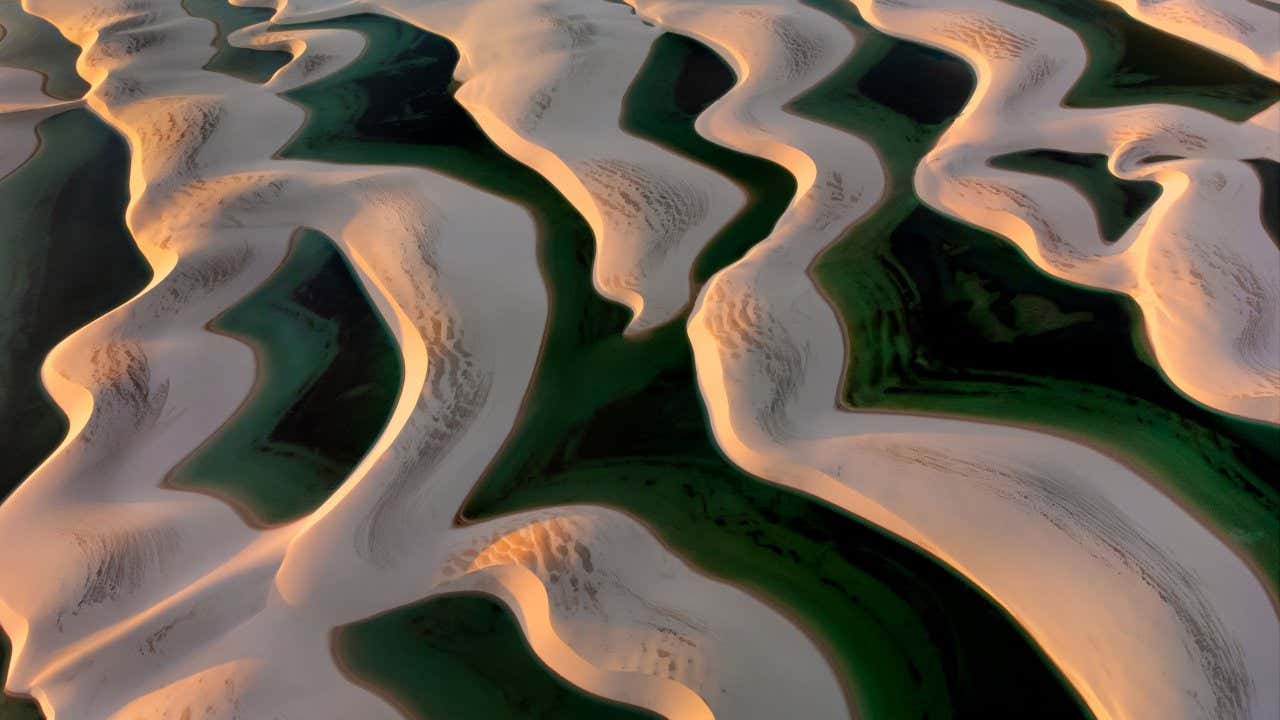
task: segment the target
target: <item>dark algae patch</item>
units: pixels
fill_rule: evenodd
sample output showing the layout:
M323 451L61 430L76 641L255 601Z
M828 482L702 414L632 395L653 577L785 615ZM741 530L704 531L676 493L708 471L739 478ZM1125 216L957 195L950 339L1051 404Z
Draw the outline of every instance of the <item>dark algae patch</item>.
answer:
M88 111L76 109L48 118L37 126L41 146L27 162L0 181L0 337L0 427L10 431L0 455L0 499L6 497L61 441L68 427L64 416L44 390L39 371L49 351L74 331L127 300L145 286L152 273L123 222L128 198L129 155L125 141Z
M1065 98L1066 106L1087 108L1149 103L1170 103L1184 105L1215 113L1231 120L1245 120L1280 100L1280 84L1254 72L1230 59L1177 36L1150 27L1134 19L1114 4L1089 0L1008 0L1012 5L1044 15L1078 33L1087 48L1088 63L1082 76Z
M485 595L461 594L437 597L403 607L338 629L335 633L335 650L342 656L348 675L362 684L374 686L414 717L468 720L556 720L577 718L607 720L658 718L650 713L582 692L545 667L529 647L515 618L504 604Z
M207 70L224 73L253 83L264 83L293 58L289 52L239 48L228 43L228 36L235 31L248 26L269 20L274 12L266 8L242 7L229 4L226 0L182 0L182 5L188 14L213 22L218 30L212 45L216 48L216 53L203 68Z
M180 465L166 481L172 487L210 491L231 499L259 523L272 524L299 518L321 505L357 465L387 423L401 384L401 363L392 337L355 279L344 258L329 239L316 231L298 232L283 264L257 290L211 322L211 329L246 341L256 349L260 373L249 399L225 425Z
M989 163L992 167L1019 172L1041 175L1068 182L1088 198L1098 220L1103 240L1113 243L1120 238L1146 210L1152 206L1160 194L1160 185L1154 182L1122 180L1111 174L1107 166L1107 156L1099 154L1083 154L1054 150L1040 149L1003 155L991 159Z
M457 53L449 42L384 17L359 16L310 25L358 29L370 38L366 54L352 66L290 95L312 110L308 125L284 154L299 158L422 165L525 204L540 225L540 258L552 293L550 322L538 369L516 429L463 511L469 521L566 502L603 503L637 515L686 558L707 572L752 589L822 638L859 703L882 717L1082 717L1073 695L1010 621L984 596L938 563L842 512L742 473L726 462L710 439L695 384L690 350L680 322L668 324L633 342L621 337L630 313L596 295L589 279L594 242L586 223L547 182L494 147L451 97ZM650 69L629 91L628 106L676 109L648 132L673 148L693 147L692 117L676 103L672 82ZM369 666L340 643L339 651L352 673L397 698L416 691L389 666ZM673 67L673 80L685 71L670 58L651 57L648 68ZM667 40L665 54L698 54L689 44ZM737 258L728 250L722 263Z

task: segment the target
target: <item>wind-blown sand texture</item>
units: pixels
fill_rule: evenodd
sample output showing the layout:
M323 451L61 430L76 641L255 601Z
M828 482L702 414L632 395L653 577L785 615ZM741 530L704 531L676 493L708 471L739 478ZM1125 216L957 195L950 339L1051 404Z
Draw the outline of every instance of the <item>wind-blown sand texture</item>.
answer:
M1160 484L1097 450L1051 434L966 420L839 408L845 341L835 314L807 273L817 257L886 198L886 167L871 142L794 112L788 104L832 74L862 41L826 14L798 0L635 0L629 4L580 0L234 0L274 15L226 34L175 0L22 0L23 11L50 24L81 50L75 68L90 86L83 98L53 98L39 71L0 66L0 179L29 160L40 120L72 108L86 108L127 140L131 156L127 225L153 274L145 289L58 343L42 365L42 384L70 423L64 440L0 507L0 624L14 643L6 690L35 698L48 718L392 718L409 712L344 666L336 631L432 597L481 592L507 605L533 653L554 675L593 696L672 718L858 717L856 678L841 677L818 638L755 593L699 570L640 521L617 509L576 503L463 522L463 508L521 419L550 325L547 276L538 248L548 237L530 209L434 168L292 159L285 149L310 119L287 95L339 73L368 54L364 35L316 22L373 12L444 37L458 49L456 99L495 146L546 179L584 218L596 242L591 277L597 292L629 309L628 338L684 321L709 424L721 452L753 476L822 500L881 529L961 574L1020 626L1096 718L1280 718L1280 627L1272 588L1190 508L1174 503ZM1280 104L1241 124L1174 104L1076 110L1061 103L1088 61L1079 37L1046 17L993 0L857 1L857 10L876 30L950 52L972 66L979 82L966 107L916 169L914 190L931 208L1004 237L1049 275L1130 296L1140 306L1146 336L1169 383L1212 409L1269 423L1280 422L1280 255L1259 214L1265 188L1246 159L1280 160ZM332 239L399 352L400 386L380 436L324 503L295 521L263 526L224 498L174 487L169 476L271 381L256 350L213 327L281 267L300 231ZM694 262L750 198L735 182L667 147L627 132L620 123L626 91L664 30L700 40L732 67L737 83L695 121L704 139L786 168L797 192L765 239L699 287ZM1116 3L1138 21L1184 37L1272 79L1280 73L1275 11L1245 2ZM1105 242L1090 202L1067 182L992 167L991 158L1041 148L1104 156L1115 177L1159 183L1161 196L1116 242ZM215 54L269 50L292 58L260 83L218 69Z

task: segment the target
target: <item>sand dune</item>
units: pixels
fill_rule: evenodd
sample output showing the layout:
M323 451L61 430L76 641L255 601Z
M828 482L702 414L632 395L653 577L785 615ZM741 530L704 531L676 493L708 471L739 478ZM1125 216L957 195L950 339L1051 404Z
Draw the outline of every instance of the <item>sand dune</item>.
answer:
M28 159L39 144L35 128L44 119L59 112L79 106L77 101L60 101L46 96L42 91L43 78L37 73L17 68L0 67L0 180L6 176Z
M394 707L342 677L328 651L331 628L458 586L463 579L512 603L547 665L593 692L681 717L706 716L708 707L800 708L813 717L847 716L843 690L809 639L761 602L690 571L630 519L601 509L569 508L454 529L457 510L515 419L541 340L547 302L535 255L535 229L526 211L443 176L411 168L344 166L271 159L302 122L300 110L274 94L312 77L320 54L347 62L361 46L350 33L245 28L232 42L288 49L298 56L263 87L205 70L213 27L160 0L30 0L25 9L49 20L83 49L79 70L93 84L86 105L126 136L134 155L128 223L156 276L141 294L61 343L45 363L45 385L73 422L65 442L0 509L0 541L13 550L0 559L0 621L15 643L8 689L35 696L50 717L177 717L192 706L225 717L394 717ZM252 387L256 368L249 348L204 329L212 318L252 290L283 259L291 234L302 225L327 233L346 255L400 344L406 382L387 429L362 464L322 508L303 520L279 528L252 529L223 501L162 487L163 475L230 416ZM582 577L555 572L561 556L535 552L501 555L515 537L539 541L549 527L578 552ZM788 657L788 671L764 679L749 660L768 649ZM737 207L708 208L705 234ZM679 268L680 287L669 313L685 301L687 268ZM483 564L457 565L469 553L487 558ZM706 180L710 171L670 161Z
M739 76L735 87L697 119L697 130L717 143L779 163L795 176L799 192L768 238L702 288L687 328L716 441L734 462L758 476L837 504L929 552L980 586L1028 632L1100 718L1270 718L1280 715L1280 628L1270 594L1238 556L1144 478L1095 450L1039 433L962 421L837 409L844 343L834 314L805 273L817 255L880 201L887 181L877 153L867 142L784 110L790 100L831 73L856 45L844 27L796 0L635 0L633 5L578 1L235 0L276 10L273 23L246 27L227 38L236 47L284 50L295 58L261 86L207 70L214 28L167 0L23 0L83 50L77 69L93 86L83 103L46 98L38 73L0 68L0 176L30 155L39 118L81 103L127 137L133 156L128 224L155 273L141 294L65 339L46 359L42 381L71 422L66 440L0 509L0 622L15 644L8 689L35 696L49 717L181 718L194 707L213 717L397 717L396 707L345 677L330 651L332 629L442 592L485 591L510 605L536 654L554 671L586 691L676 718L849 717L845 688L811 639L764 602L685 565L636 520L602 507L564 506L459 526L457 513L517 420L548 317L531 213L455 179L418 168L295 161L275 157L305 121L303 110L279 96L357 61L365 42L356 32L290 25L364 12L381 13L449 38L460 50L458 99L500 148L546 177L585 216L597 240L595 287L632 310L631 334L671 320L689 303L692 260L744 202L744 192L714 172L619 129L622 96L663 28L697 38L722 55ZM1280 420L1280 260L1259 219L1260 181L1242 159L1279 157L1280 106L1241 124L1173 105L1067 110L1060 101L1086 64L1080 39L1043 17L988 0L947 0L946 5L864 1L858 8L879 29L961 55L979 74L975 97L917 171L915 189L930 206L1007 237L1044 270L1064 279L1127 293L1139 303L1161 367L1188 395L1216 408L1263 420ZM364 460L319 510L288 526L252 528L222 499L164 488L164 475L221 426L252 391L258 372L251 349L206 327L277 268L302 226L332 237L389 327L401 352L404 383L387 427ZM1162 197L1117 243L1104 243L1089 202L1064 182L991 168L990 157L1036 147L1106 154L1117 177L1158 181ZM1273 75L1277 54L1256 5L1179 1L1125 8L1136 17Z

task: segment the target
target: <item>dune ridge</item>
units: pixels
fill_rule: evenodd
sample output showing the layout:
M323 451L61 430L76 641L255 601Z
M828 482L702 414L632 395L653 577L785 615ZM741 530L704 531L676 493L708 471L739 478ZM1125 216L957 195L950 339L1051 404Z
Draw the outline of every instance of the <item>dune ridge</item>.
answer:
M601 508L561 508L457 528L453 524L462 501L514 422L540 343L547 301L535 254L535 229L525 210L424 169L282 161L272 157L303 121L302 111L274 94L308 77L309 42L348 63L362 46L351 34L247 28L232 41L286 47L297 56L263 87L205 70L213 27L160 0L26 0L25 9L48 20L82 49L78 70L92 83L86 106L127 137L133 156L128 224L153 269L154 279L141 294L67 338L48 356L42 379L72 425L62 445L0 509L0 620L15 643L8 690L34 696L49 717L179 717L194 706L215 717L395 717L395 707L343 677L329 653L330 629L469 582L511 603L543 662L591 692L679 717L775 713L795 707L811 718L849 715L842 688L811 641L774 611L742 592L699 575L668 552L638 522ZM162 476L232 414L254 384L254 359L247 346L204 329L211 319L254 289L281 261L298 227L312 227L334 238L389 325L402 353L405 383L387 428L360 466L320 509L302 520L276 528L249 528L229 505L213 497L164 488ZM772 651L788 657L787 668L763 679L751 659Z

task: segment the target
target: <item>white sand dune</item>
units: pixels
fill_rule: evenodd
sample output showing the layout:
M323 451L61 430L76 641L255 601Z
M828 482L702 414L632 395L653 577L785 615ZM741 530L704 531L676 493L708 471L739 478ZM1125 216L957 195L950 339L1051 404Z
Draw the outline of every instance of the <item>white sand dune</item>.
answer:
M133 155L128 223L156 275L143 293L64 340L47 358L42 379L72 424L64 443L0 509L0 622L15 644L8 689L34 695L51 718L180 718L194 707L210 717L395 718L397 708L344 676L330 655L331 629L434 594L478 589L511 605L534 651L553 670L585 690L677 718L847 717L852 711L832 669L804 633L757 599L687 567L635 520L600 507L560 507L456 527L457 511L516 421L548 318L532 220L526 210L425 169L278 160L273 156L302 125L303 111L276 95L341 68L364 48L355 32L254 25L228 38L236 46L286 50L296 58L262 87L205 70L214 29L168 0L23 0L83 50L78 69L93 85L85 105L128 138ZM596 287L633 309L632 333L671 319L688 303L691 261L742 204L743 192L716 174L619 129L620 102L661 26L699 38L725 57L740 79L696 124L707 138L788 167L800 190L769 238L705 286L687 327L717 441L734 462L761 477L829 500L912 542L973 580L1024 627L1101 718L1271 718L1280 716L1280 627L1267 591L1232 551L1144 479L1096 451L1039 433L952 420L838 410L844 344L834 315L804 272L818 253L880 201L886 179L874 150L858 138L784 112L783 104L833 71L855 44L840 24L794 1L635 0L638 17L619 4L587 2L236 0L275 9L278 23L378 11L448 37L461 51L458 98L500 147L550 180L586 217L597 239ZM1260 182L1240 159L1277 156L1280 107L1240 125L1189 109L1155 105L1108 110L1064 110L1058 102L1085 65L1079 39L1046 19L996 2L953 0L922 5L865 1L858 7L878 28L964 56L980 76L976 97L916 173L917 192L936 208L1010 238L1040 267L1063 278L1129 293L1140 304L1161 365L1179 387L1206 404L1255 418L1277 419L1277 259L1258 218ZM364 461L318 511L285 527L252 528L221 499L164 488L164 475L227 420L249 393L257 371L250 348L204 328L279 266L298 227L314 227L334 239L391 329L403 357L404 385L387 427ZM989 168L988 157L1038 146L1107 154L1117 175L1161 182L1162 198L1117 244L1103 244L1089 203L1063 183ZM1192 39L1264 70L1276 57L1266 38L1231 23ZM14 73L0 89L16 116L45 111L35 74ZM1133 9L1136 18L1175 31L1190 3ZM1248 21L1253 10L1202 3L1193 7Z
M25 9L48 20L83 50L78 69L93 84L86 105L128 138L133 155L128 223L156 276L143 293L61 342L44 364L43 381L72 422L67 439L0 509L0 621L15 643L7 689L35 696L50 718L179 718L197 708L207 717L395 717L397 709L342 676L329 653L331 629L430 595L470 587L494 593L512 605L543 661L589 691L680 717L773 717L784 707L814 718L848 716L843 690L810 639L764 604L687 568L631 519L599 508L558 508L455 529L456 511L514 423L541 341L547 301L535 254L535 227L526 211L454 180L413 168L345 166L271 158L302 123L302 111L273 93L300 83L319 46L340 67L362 47L351 33L246 28L233 41L291 49L299 56L263 87L201 69L212 53L213 27L166 0L27 0ZM256 287L284 258L290 236L303 225L333 237L390 327L402 352L405 385L385 431L362 464L324 506L303 520L271 529L250 528L224 501L163 487L164 474L227 420L249 392L257 370L249 347L205 329L210 320ZM787 658L787 668L767 673L750 660L770 651ZM706 233L722 222L709 208ZM494 78L488 96L503 98Z
M1147 333L1162 368L1174 384L1196 400L1223 411L1280 423L1280 253L1261 224L1259 177L1241 159L1277 157L1276 124L1280 109L1274 106L1250 122L1237 124L1197 110L1169 105L1147 105L1095 110L1066 109L1059 103L1083 69L1087 57L1077 35L1041 16L994 2L956 2L943 7L865 3L864 15L881 30L956 53L974 66L980 79L973 99L917 170L916 189L926 202L954 216L1012 239L1041 269L1065 279L1128 294L1141 306ZM1113 246L1101 241L1088 202L1066 183L990 168L986 160L1001 154L1035 147L1107 155L1113 172L1126 179L1158 181L1164 191L1155 205Z
M860 161L840 164L861 142L846 136L836 145L777 108L806 83L770 87L757 78L810 57L825 39L797 40L807 10L795 4L677 2L636 2L644 15L667 27L702 39L734 63L742 80L699 121L699 130L719 142L772 158L790 168L802 193L766 241L707 283L689 323L700 383L718 441L733 460L756 475L827 499L909 540L962 572L1006 608L1044 649L1100 718L1269 718L1280 714L1280 628L1268 593L1243 562L1188 514L1127 468L1085 447L1036 433L966 422L879 413L848 413L835 408L842 372L842 337L835 316L804 273L816 254L877 199L883 179L868 147ZM1160 106L1076 115L1056 108L1061 92L1043 92L1026 78L1052 79L1063 92L1084 65L1078 39L1071 49L1005 26L1012 14L1048 33L1053 24L994 2L943 8L895 2L859 5L865 16L892 32L957 51L971 43L986 54L967 53L979 71L978 94L916 176L922 197L974 223L985 224L980 203L940 202L933 185L941 175L955 198L966 186L954 178L956 165L977 169L991 154L978 141L1009 151L1076 137L1075 152L1091 149L1083 138L1137 129L1139 137L1203 133L1217 141L1198 148L1202 156L1248 157L1264 145L1258 132L1194 112ZM999 209L1022 220L995 228L1014 238L1033 259L1067 278L1098 283L1146 277L1140 300L1173 292L1171 276L1107 260L1088 206L1062 184L1039 182L1057 195L1028 208L1032 184ZM1133 246L1139 233L1151 243L1163 233L1200 232L1241 253L1252 252L1230 267L1237 273L1269 273L1268 256L1251 233L1257 218L1257 180L1225 173L1240 163L1206 158L1181 171L1198 179L1205 165L1223 174L1229 190L1200 197L1193 212L1178 206L1171 176L1162 203L1120 246ZM1224 342L1221 365L1201 380L1237 388L1250 377L1233 346ZM1181 301L1235 330L1240 326L1221 305L1234 299L1218 285L1218 306L1211 292ZM1169 320L1149 318L1165 358L1216 343L1184 336L1168 342ZM1162 253L1167 259L1198 263L1185 244ZM1006 86L1023 93L991 110L988 103ZM1047 51L1026 66L1013 63L1027 47ZM1041 114L1060 113L1063 121L1040 123ZM830 177L840 177L840 194L831 189ZM843 203L850 190L862 203ZM1250 211L1228 219L1250 200ZM1187 377L1173 362L1172 376Z
M4 178L28 159L39 145L35 128L43 120L55 114L80 106L79 101L64 101L51 98L42 92L43 78L37 73L29 70L0 66L0 179Z

